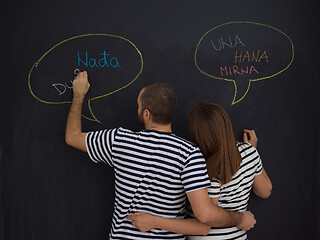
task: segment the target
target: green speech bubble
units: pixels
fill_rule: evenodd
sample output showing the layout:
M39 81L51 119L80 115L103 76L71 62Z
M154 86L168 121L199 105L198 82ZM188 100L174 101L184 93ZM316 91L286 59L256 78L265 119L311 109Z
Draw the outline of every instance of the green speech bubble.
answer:
M201 38L196 47L194 59L197 69L203 74L211 78L232 82L234 85L234 94L232 104L233 105L243 100L249 91L252 82L268 79L276 76L285 71L292 64L294 57L294 46L292 41L288 35L274 27L259 23L243 21L225 23L215 27L206 32Z
M91 105L92 101L106 97L122 90L126 88L137 80L143 69L143 59L140 50L129 40L123 37L115 35L99 33L92 33L75 36L64 40L56 44L43 54L33 65L28 75L28 84L29 90L33 97L39 101L46 104L64 104L71 103L72 95L72 82L74 69L78 68L89 73L89 80L91 84L90 91L87 95L87 105L91 116L81 115L85 118L92 121L100 122L93 112ZM56 91L60 86L69 88L69 93L62 95L60 90L58 95ZM64 85L56 82L63 83L67 81L70 83ZM114 55L119 56L119 61ZM111 81L112 85L108 86ZM54 91L53 85L56 89Z

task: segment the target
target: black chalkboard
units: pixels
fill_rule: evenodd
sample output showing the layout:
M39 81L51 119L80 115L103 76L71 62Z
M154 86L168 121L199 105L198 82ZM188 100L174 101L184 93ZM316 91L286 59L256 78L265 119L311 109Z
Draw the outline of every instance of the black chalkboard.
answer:
M91 162L87 154L67 146L64 140L65 125L72 95L72 81L80 69L88 71L91 86L83 112L83 131L122 126L137 131L142 128L138 122L136 98L141 88L147 84L156 81L167 82L175 88L178 96L178 108L173 124L174 133L189 139L187 120L189 108L201 100L210 100L223 106L231 117L237 138L241 141L242 129L247 128L255 129L259 139L259 151L262 157L264 166L273 183L273 191L270 199L264 200L252 196L249 205L257 220L256 228L248 232L249 239L316 239L320 238L319 227L320 205L319 124L319 44L317 40L319 18L317 5L311 6L299 1L192 1L188 0L168 1L122 1L17 1L4 3L1 25L1 56L2 76L1 80L0 209L0 239L10 240L107 239L113 208L113 170L107 166Z

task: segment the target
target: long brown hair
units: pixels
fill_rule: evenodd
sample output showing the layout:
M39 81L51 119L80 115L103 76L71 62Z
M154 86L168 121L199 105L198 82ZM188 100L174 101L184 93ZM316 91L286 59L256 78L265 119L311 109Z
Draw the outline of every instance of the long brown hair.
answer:
M189 114L189 125L191 138L199 147L205 158L208 172L210 179L214 178L219 179L222 185L231 181L233 175L239 170L241 161L242 161L240 154L236 145L236 141L234 135L230 118L224 109L217 104L210 102L200 102L192 108Z

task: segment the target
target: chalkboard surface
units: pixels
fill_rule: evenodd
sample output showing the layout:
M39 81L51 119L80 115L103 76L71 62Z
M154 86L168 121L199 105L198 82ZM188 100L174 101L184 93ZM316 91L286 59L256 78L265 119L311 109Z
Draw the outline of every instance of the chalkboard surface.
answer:
M180 136L189 139L187 117L190 107L201 100L210 100L223 106L231 117L236 136L240 141L243 128L255 129L259 139L258 147L265 168L273 183L273 191L270 199L264 200L251 196L248 209L253 212L257 220L257 226L248 232L249 239L319 239L320 214L319 115L319 57L317 2L313 7L300 1L189 1L124 1L17 1L4 3L1 25L1 56L2 76L1 80L0 209L0 239L10 240L107 239L113 209L114 187L113 170L108 166L91 162L87 154L67 146L64 140L65 124L72 97L72 81L79 71L87 70L91 86L83 111L83 130L88 131L121 126L137 131L141 129L137 119L137 109L136 98L141 88L149 83L159 81L168 83L174 87L178 96L178 108L173 124L173 132Z

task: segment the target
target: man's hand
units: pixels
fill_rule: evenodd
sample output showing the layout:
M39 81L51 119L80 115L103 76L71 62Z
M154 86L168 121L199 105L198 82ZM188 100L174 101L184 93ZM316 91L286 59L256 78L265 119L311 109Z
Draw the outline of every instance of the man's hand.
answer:
M146 213L138 212L139 213L134 213L126 217L127 219L132 221L132 224L142 232L146 232L156 227L151 223L154 223L156 218L156 217Z
M242 215L241 222L237 227L243 230L247 231L254 227L255 223L256 223L256 221L253 214L249 211L245 211L247 212L242 212Z
M244 131L243 140L244 142L249 143L255 147L256 149L257 147L258 139L256 135L254 130L249 130L245 129Z
M79 73L76 78L73 82L73 91L74 97L79 97L84 98L88 91L90 87L90 85L88 81L88 75L86 71Z

